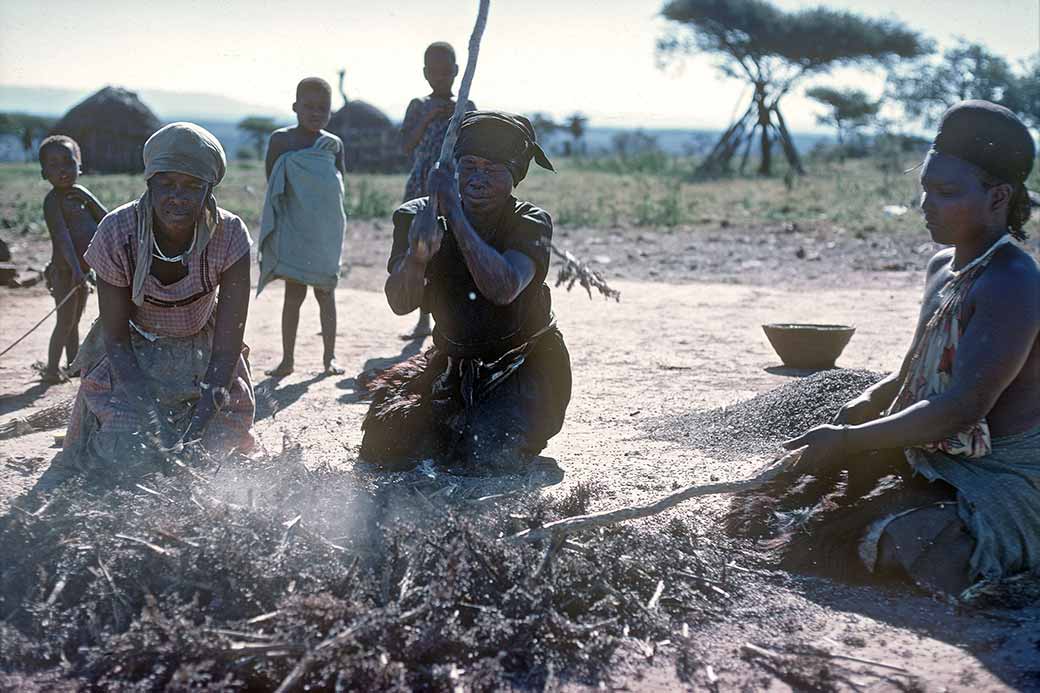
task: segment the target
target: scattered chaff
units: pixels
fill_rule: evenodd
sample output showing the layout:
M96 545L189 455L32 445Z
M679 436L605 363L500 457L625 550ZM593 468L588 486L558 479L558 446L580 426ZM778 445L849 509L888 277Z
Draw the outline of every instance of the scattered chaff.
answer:
M801 649L795 652L781 653L748 642L741 645L741 651L746 654L755 655L771 660L778 661L790 656L807 656L843 660L898 672L907 675L912 674L905 668L879 661L831 652L817 647Z
M297 688L302 682L305 677L318 662L318 657L322 651L350 640L363 628L369 624L369 620L362 620L339 633L327 638L319 644L307 655L302 658L290 673L282 682L276 690L276 693L287 693ZM425 605L400 616L398 620L399 624L406 624L429 609L429 605Z
M116 534L115 537L141 545L161 555L169 555L169 552L165 549L144 539L136 537L129 536L122 534Z
M160 528L155 531L161 535L173 541L195 548L199 548L200 544L196 542L180 536L172 532Z
M143 485L139 483L135 483L134 486L139 489L153 496L161 499L168 503L172 503L172 500L163 494L153 489Z
M276 617L281 614L280 610L274 611L259 615L250 619L246 621L249 625L253 625L270 620Z
M585 262L580 260L569 251L560 249L554 244L550 242L550 247L554 254L563 261L557 275L556 286L566 285L566 289L570 291L576 283L586 289L590 299L592 298L592 289L594 288L607 299L614 299L616 303L620 301L620 291L610 287L604 278Z
M664 591L665 585L664 580L658 580L657 586L653 595L647 604L647 609L652 610L656 608Z
M252 641L269 641L273 639L272 636L261 633L253 633L228 629L218 628L203 628L203 632L235 638L243 638Z
M801 455L797 451L788 454L770 463L757 475L749 479L733 482L723 482L688 486L646 505L631 506L616 510L566 518L546 524L540 527L520 532L507 538L508 541L523 541L530 542L543 540L552 537L563 537L588 529L607 526L620 522L656 515L694 497L748 491L762 486L793 467Z
M55 603L67 584L66 577L62 577L56 582L54 587L45 602L46 606L51 606Z
M283 656L291 656L298 655L305 652L305 648L300 645L292 643L269 643L241 642L231 642L225 652L225 654L236 656L248 656L261 655L270 657Z

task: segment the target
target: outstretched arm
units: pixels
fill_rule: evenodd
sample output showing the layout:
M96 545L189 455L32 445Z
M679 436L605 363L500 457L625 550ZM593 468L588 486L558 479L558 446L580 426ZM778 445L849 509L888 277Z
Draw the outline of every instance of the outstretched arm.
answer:
M952 254L946 249L935 255L930 261L927 269L925 298L911 344L903 359L899 370L890 374L877 383L868 388L859 396L844 405L834 420L834 424L849 425L863 424L880 417L893 403L907 375L911 359L916 350L931 314L928 304L928 294L938 292L938 286L934 285L937 273L951 261Z
M953 380L943 394L913 404L897 414L863 424L842 429L829 426L819 427L784 444L789 450L808 445L814 459L839 450L846 453L877 449L911 447L941 440L966 429L984 418L1024 366L1040 332L1040 292L1034 270L1009 269L984 276L975 287L975 313L959 342L953 365ZM1016 296L1016 302L1007 301L1007 296Z

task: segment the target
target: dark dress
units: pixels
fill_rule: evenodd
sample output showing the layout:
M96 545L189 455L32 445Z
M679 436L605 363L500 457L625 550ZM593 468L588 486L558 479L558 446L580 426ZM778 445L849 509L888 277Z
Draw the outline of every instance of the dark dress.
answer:
M424 305L436 318L432 349L377 376L370 385L373 401L365 421L361 455L365 460L394 464L435 456L447 461L490 466L507 465L539 453L562 426L571 391L570 356L552 317L550 289L544 282L549 268L552 221L547 213L529 203L513 200L513 208L487 242L499 251L517 250L534 260L535 276L518 298L507 306L496 306L480 294L450 229L445 231L440 249L427 266ZM411 221L429 203L426 197L403 204L394 214L394 241L387 269L391 271L406 254Z

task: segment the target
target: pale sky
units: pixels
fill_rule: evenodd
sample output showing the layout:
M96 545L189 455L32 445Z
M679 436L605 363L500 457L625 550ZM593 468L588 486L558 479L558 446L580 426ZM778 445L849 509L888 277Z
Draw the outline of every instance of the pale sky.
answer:
M436 0L275 2L268 0L137 0L0 0L0 84L75 88L91 91L106 84L179 91L214 92L270 108L290 119L295 83L304 76L321 75L335 87L337 69L347 67L347 96L372 102L399 121L410 98L429 91L421 73L423 48L435 39L454 44L461 67L465 64L466 46L476 12L477 0ZM692 55L681 69L659 70L655 62L655 41L666 23L658 15L662 0L493 0L471 95L478 106L528 113L541 110L560 117L577 110L589 115L592 125L703 128L719 128L729 122L744 85L720 76L710 55ZM1040 50L1040 0L829 0L823 4L875 17L896 18L947 46L958 35L981 43L1015 62ZM814 78L811 84L854 85L879 93L883 82L877 75L845 70ZM792 130L815 129L814 115L819 109L797 94L785 101L785 113ZM819 5L799 0L775 0L784 10Z

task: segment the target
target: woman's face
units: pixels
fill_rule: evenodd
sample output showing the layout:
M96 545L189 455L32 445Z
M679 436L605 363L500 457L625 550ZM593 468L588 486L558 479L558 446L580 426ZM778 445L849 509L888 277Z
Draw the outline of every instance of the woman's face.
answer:
M198 219L201 214L210 191L210 186L207 182L187 174L172 172L160 172L150 178L148 184L152 199L152 205L159 223L163 229L175 235L186 236L193 233Z
M513 189L512 177L507 167L503 164L469 154L460 157L457 166L459 187L464 209L480 216L498 211L509 198Z
M925 217L928 231L935 242L946 245L954 245L972 240L986 228L988 194L972 168L956 158L930 152L924 163L920 180L922 190L920 206Z

